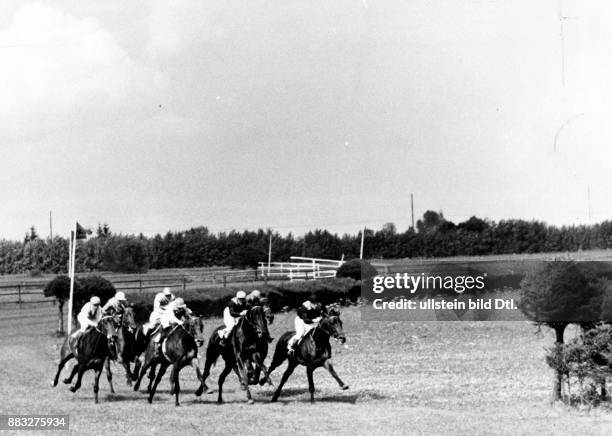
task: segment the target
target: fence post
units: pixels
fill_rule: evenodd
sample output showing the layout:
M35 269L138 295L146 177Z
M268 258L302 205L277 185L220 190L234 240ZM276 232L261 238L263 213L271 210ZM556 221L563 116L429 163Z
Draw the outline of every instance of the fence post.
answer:
M17 286L18 290L18 303L21 307L22 302L21 289L21 284L20 282Z
M225 289L227 282L227 277L224 273L223 278L223 286Z
M186 289L186 277L183 276L182 280L183 284L183 291L187 290Z
M141 295L143 290L142 287L142 279L140 279L139 282L139 292Z

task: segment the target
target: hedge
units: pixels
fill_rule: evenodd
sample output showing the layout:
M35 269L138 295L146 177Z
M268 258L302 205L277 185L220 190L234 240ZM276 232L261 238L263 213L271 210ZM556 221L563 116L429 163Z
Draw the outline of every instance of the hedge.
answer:
M297 308L312 294L316 295L321 303L326 304L338 303L344 305L357 301L361 293L359 282L349 278L318 281L288 282L276 285L264 285L257 288L268 298L271 309L275 312ZM230 300L240 288L205 288L196 290L178 291L177 295L184 299L187 305L193 312L206 317L219 317ZM136 317L136 321L141 323L147 321L152 308L153 294L145 295L128 295L128 300L134 309ZM243 289L248 292L253 289Z

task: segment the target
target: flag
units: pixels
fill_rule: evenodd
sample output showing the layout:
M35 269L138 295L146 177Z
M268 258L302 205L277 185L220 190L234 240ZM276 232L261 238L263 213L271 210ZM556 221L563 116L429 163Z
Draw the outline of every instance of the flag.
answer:
M76 223L76 239L86 239L88 234L92 234L91 230L87 229L86 229L77 222Z

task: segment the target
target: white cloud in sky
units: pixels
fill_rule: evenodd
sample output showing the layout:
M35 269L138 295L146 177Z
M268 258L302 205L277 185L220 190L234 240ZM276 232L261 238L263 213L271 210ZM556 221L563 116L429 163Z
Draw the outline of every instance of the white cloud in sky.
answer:
M92 127L103 119L106 126L126 114L141 111L145 106L153 104L153 97L163 91L167 81L162 73L134 62L113 36L95 18L77 18L47 4L29 2L18 9L7 27L0 31L0 44L2 48L3 66L0 71L0 128L4 134L1 141L16 137L30 136L51 130L73 129L82 126Z

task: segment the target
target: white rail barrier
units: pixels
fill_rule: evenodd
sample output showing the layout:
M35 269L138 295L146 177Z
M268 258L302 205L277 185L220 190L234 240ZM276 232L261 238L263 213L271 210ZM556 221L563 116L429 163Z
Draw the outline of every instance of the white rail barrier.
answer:
M332 278L336 277L337 269L344 263L343 259L339 261L335 260L312 258L293 256L290 258L299 262L259 262L258 270L261 276L269 278L288 278L290 281L297 280Z

